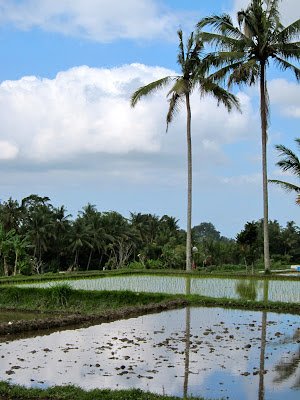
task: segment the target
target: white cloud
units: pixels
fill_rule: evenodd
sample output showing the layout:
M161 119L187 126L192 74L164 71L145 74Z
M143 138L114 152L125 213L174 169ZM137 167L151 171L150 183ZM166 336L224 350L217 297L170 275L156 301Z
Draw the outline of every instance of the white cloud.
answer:
M6 140L13 139L19 146L21 155L26 158L44 161L52 160L80 154L101 152L115 154L136 151L153 152L159 149L159 133L156 128L157 120L151 116L158 113L156 102L149 102L140 106L135 110L130 109L128 85L140 83L150 75L152 80L170 71L159 68L150 68L148 72L145 67L136 64L111 70L90 68L85 66L71 69L60 73L53 80L34 77L25 77L17 81L4 81L0 86L0 103L1 139Z
M270 99L272 103L277 105L280 109L283 114L289 116L289 117L300 118L300 97L299 84L288 81L284 79L275 79L269 82L269 89Z
M243 175L228 177L221 178L221 183L226 184L242 186L250 184L253 185L260 185L262 182L262 177L260 173L252 173L254 174Z
M286 0L282 1L279 1L279 10L282 17L283 25L287 25L299 18L300 12L300 4L299 0ZM242 9L246 9L249 3L249 0L234 0L234 5L233 12L235 16L237 12Z
M125 155L134 152L138 154L154 154L161 151L167 154L175 154L185 152L185 107L170 127L170 135L164 135L165 127L165 120L168 104L163 91L140 102L134 109L130 108L129 99L132 92L140 86L176 72L158 67L150 67L140 64L132 64L112 69L100 69L81 66L60 73L53 79L45 79L32 76L15 81L4 81L0 86L0 122L1 130L0 139L5 143L14 143L14 147L4 146L6 158L16 157L19 148L18 159L40 162L67 161L75 157L97 154ZM241 114L235 111L230 114L222 107L217 108L215 100L208 97L201 100L196 92L192 98L193 119L192 123L195 154L202 150L208 157L220 155L222 144L232 142L248 134L248 127L251 120L252 111L249 97L240 93L241 102L245 112Z
M0 0L0 23L11 23L20 29L26 30L35 27L48 31L90 39L101 42L109 42L116 39L148 39L166 37L173 35L180 23L176 14L163 8L157 0L128 0L124 1L116 0L61 0L57 1L49 0Z
M11 143L7 141L4 141L0 140L0 160L8 160L13 159L17 156L18 152L19 151L17 147Z

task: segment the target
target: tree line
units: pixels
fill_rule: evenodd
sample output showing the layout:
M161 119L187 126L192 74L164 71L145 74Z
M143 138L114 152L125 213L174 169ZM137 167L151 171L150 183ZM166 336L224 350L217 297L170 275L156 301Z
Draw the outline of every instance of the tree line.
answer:
M87 204L73 220L64 206L54 207L49 198L32 194L19 202L11 198L0 204L0 273L5 276L20 274L26 275L52 272L82 270L95 270L129 268L152 268L185 269L186 258L186 231L180 228L176 219L167 215L160 217L153 214L131 213L128 219L115 211L100 212L93 204ZM261 220L254 222L247 222L243 230L233 240L220 235L212 223L204 222L192 227L192 248L194 268L207 268L214 265L225 266L230 264L251 266L262 262L263 252L263 224ZM283 229L277 221L269 221L270 237L270 250L273 261L282 263L297 262L300 257L300 228L291 220Z

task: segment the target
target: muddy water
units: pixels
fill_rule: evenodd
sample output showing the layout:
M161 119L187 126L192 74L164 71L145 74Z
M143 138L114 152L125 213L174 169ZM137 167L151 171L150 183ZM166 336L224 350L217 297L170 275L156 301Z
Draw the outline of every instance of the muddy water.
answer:
M266 300L264 294L266 282L268 285L268 295L267 300L272 301L300 303L300 281L274 280L267 281L256 279L246 280L199 277L201 278L170 277L168 276L146 276L134 276L100 278L94 279L71 280L56 282L22 285L28 287L49 287L60 284L66 283L75 289L92 290L128 290L136 292L157 292L175 294L184 294L186 290L186 280L190 279L190 288L191 294L195 294L217 298L246 298L250 295L249 300Z
M0 379L23 385L42 387L65 384L75 384L87 389L96 388L110 388L114 389L135 387L154 392L183 396L187 394L212 398L247 399L298 400L300 395L300 335L299 316L235 310L226 310L219 308L189 308L176 310L84 328L65 331L28 339L17 340L0 344Z
M0 323L6 323L15 321L26 320L40 319L45 318L49 318L50 314L37 313L27 312L21 312L11 311L1 310L0 308Z

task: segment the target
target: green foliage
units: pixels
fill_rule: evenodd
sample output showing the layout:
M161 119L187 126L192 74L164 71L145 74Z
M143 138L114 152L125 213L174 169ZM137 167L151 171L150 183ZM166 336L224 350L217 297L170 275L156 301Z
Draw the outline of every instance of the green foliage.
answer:
M17 306L20 302L22 298L22 293L19 289L19 288L13 286L11 287L0 288L0 294L3 305L7 304L5 305Z
M18 266L19 270L21 275L30 276L31 276L33 272L33 268L32 263L28 255L24 259L19 261Z
M161 260L157 259L147 259L145 263L146 269L160 269L164 267L164 266Z
M78 313L91 314L99 313L104 311L130 306L137 306L149 304L154 304L174 298L174 296L166 294L146 293L135 293L128 291L91 291L75 290L64 284L65 285L57 285L50 288L32 288L9 286L0 286L0 308L12 308L24 310L57 311L66 311Z
M85 400L181 400L178 397L161 395L143 391L139 389L119 390L101 389L97 389L86 391L78 387L72 386L57 386L45 389L31 388L27 388L0 381L0 397L9 400L35 400L39 399L56 400L72 400L76 399ZM197 397L192 397L193 400L203 400L205 399ZM187 400L191 398L188 396Z
M140 270L145 269L145 264L141 262L135 261L132 262L127 265L128 270L129 269L136 270Z
M101 213L91 204L86 205L72 221L63 206L56 208L52 206L48 198L32 195L24 199L22 207L12 200L0 205L0 274L8 276L17 274L28 275L37 275L62 271L68 271L68 276L73 271L82 273L87 270L102 271L104 267L111 270L136 269L184 269L186 262L186 232L179 228L177 219L166 215L159 217L152 214L132 213L129 219L113 211ZM254 263L254 268L261 267L260 262L263 251L263 225L261 220L247 223L242 231L237 235L237 240L227 238L221 235L211 222L202 222L193 228L193 245L199 250L192 255L197 268L206 267L206 271L227 271L226 265L237 265ZM278 222L269 220L270 252L274 268L279 268L300 261L300 229L293 221L289 221L284 228ZM249 238L249 223L257 233L257 238Z
M58 305L59 306L66 307L68 304L70 297L73 292L73 290L70 285L66 284L60 284L52 287L50 290L52 301Z
M182 269L184 269L185 265L185 259L186 255L185 250L185 245L181 244L180 244L173 246L171 242L171 244L164 245L161 259L165 268Z
M203 239L220 240L221 236L219 230L218 232L212 223L204 222L200 223L200 224L193 227L192 230L193 239L197 242L199 242Z

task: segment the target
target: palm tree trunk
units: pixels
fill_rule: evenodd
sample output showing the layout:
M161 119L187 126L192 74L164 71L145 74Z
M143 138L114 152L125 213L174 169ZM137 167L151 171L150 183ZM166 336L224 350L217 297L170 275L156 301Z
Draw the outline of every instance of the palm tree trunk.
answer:
M191 131L191 116L190 97L188 92L186 95L187 120L187 153L188 175L188 181L187 190L188 194L187 199L187 227L186 250L186 271L190 271L192 267L192 251L191 230L192 208L192 154Z
M269 240L268 221L268 190L267 167L267 114L268 108L266 88L266 67L265 62L261 62L260 69L260 104L261 120L262 142L262 161L263 183L263 221L264 243L264 258L265 272L270 272Z
M5 254L3 258L4 270L4 274L5 276L9 276L9 267L7 261L7 257Z
M18 251L16 251L15 254L15 260L14 267L14 271L13 275L16 276L17 274L17 270L18 256Z
M92 253L93 253L93 249L91 249L89 255L88 261L87 265L86 270L89 270L90 265L91 261Z

